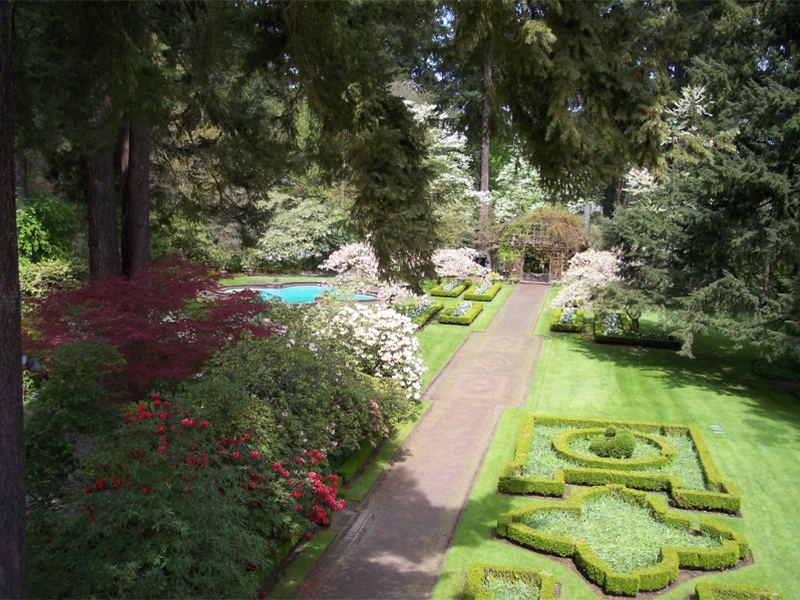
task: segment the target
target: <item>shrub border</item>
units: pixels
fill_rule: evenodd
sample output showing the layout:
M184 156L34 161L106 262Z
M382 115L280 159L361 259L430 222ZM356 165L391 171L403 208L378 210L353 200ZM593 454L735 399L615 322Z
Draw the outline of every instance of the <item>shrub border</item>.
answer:
M614 571L596 556L587 542L575 541L571 538L547 533L528 526L524 522L535 512L559 510L580 514L583 502L588 499L611 494L618 495L644 508L649 508L654 519L674 527L689 530L691 523L689 517L670 510L644 492L633 490L619 485L611 484L575 492L565 502L540 502L524 506L498 515L496 531L498 535L518 544L541 552L566 557L571 557L584 576L602 588L606 593L635 596L639 591L655 591L665 588L676 580L680 568L704 570L722 570L735 566L739 560L748 558L749 544L745 536L720 523L704 518L700 518L700 531L722 538L721 546L714 548L696 548L661 545L661 558L655 566L624 573Z
M473 291L480 285L477 283L471 286L464 295L464 299L470 301L487 302L491 302L503 286L501 282L498 281L493 283L493 284L485 294L477 294Z
M674 506L686 509L718 511L737 515L741 508L741 497L735 485L727 481L723 481L701 432L693 426L630 421L536 415L526 415L516 445L514 459L502 466L498 483L499 491L511 494L528 494L550 496L564 496L566 483L588 485L620 484L636 489L667 492ZM673 475L588 467L563 467L555 472L552 479L526 477L518 474L524 469L536 422L546 425L566 425L574 428L618 426L640 432L658 434L681 432L687 434L694 444L709 491L682 489L680 479Z
M747 585L720 584L709 582L702 582L696 584L695 593L698 600L786 600L784 595L770 590Z
M556 596L555 589L555 576L541 570L484 563L472 562L468 569L461 597L464 600L494 600L494 594L482 591L487 572L510 574L516 578L523 579L534 585L539 585L539 600L555 600Z
M577 318L575 324L568 324L559 322L561 316L563 312L563 308L554 308L550 325L550 331L568 333L581 333L583 329L585 310L580 308L576 309L576 314Z
M442 289L442 284L440 284L431 289L428 295L433 296L449 298L455 298L459 296L467 289L471 286L472 282L470 279L464 279L462 284L452 290L446 291Z
M452 312L456 309L459 303L454 303L442 311L439 315L438 321L444 324L467 325L471 324L483 309L483 305L480 303L474 303L468 312L461 316L452 316Z
M616 311L604 311L596 314L594 319L592 328L593 338L596 343L637 346L677 350L681 348L681 341L671 336L669 339L655 339L644 337L638 337L631 335L630 325L630 321L628 317L625 313ZM616 312L620 316L623 328L623 335L606 335L598 331L598 323L604 314L609 312Z

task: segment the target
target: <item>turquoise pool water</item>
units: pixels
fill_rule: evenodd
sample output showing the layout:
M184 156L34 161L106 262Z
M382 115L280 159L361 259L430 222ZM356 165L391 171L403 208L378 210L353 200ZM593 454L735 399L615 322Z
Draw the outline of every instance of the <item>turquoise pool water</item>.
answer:
M257 292L266 300L277 300L289 303L307 303L314 302L317 297L329 293L333 293L337 290L329 286L315 285L298 285L279 288L257 288L253 290ZM354 300L374 300L373 296L362 294L357 294L348 298ZM246 288L232 288L225 291L230 293L241 291Z

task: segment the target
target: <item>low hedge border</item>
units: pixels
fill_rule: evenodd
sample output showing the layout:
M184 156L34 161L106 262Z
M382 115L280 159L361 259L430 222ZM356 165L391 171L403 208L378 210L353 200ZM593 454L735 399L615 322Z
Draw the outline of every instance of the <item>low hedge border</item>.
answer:
M559 322L562 314L563 314L563 308L555 308L553 311L550 327L550 331L556 332L573 333L581 333L583 329L584 319L584 309L576 309L576 320L575 324L568 324Z
M602 588L606 593L635 596L641 591L656 591L668 586L676 580L680 568L704 570L721 570L735 566L739 560L747 557L750 545L744 536L717 522L703 518L700 522L700 531L722 538L721 546L714 548L694 548L665 545L661 547L661 559L655 566L626 573L615 572L599 559L587 543L537 530L525 524L533 513L552 510L567 511L580 514L582 504L585 500L605 495L614 494L649 510L654 518L675 528L690 529L690 518L670 510L643 492L612 484L580 491L573 494L564 502L544 502L527 505L499 515L496 530L498 535L520 545L542 552L564 557L571 557L580 571L590 580Z
M444 308L444 303L441 301L436 301L426 312L415 318L411 321L419 328L423 327L438 313Z
M565 429L554 436L552 442L553 450L562 457L581 463L587 467L628 471L646 467L658 467L667 465L674 459L676 451L673 445L652 435L640 432L630 431L635 437L642 438L659 447L661 454L649 457L634 459L617 459L583 454L573 449L570 444L577 439L604 435L605 428L583 428L581 429Z
M481 284L479 283L471 286L464 296L464 299L470 301L487 302L491 302L503 286L501 282L497 281L484 294L479 294L475 293L475 289Z
M514 459L501 467L498 485L499 491L510 494L524 494L563 497L567 483L579 485L601 486L608 484L618 484L641 490L667 492L674 506L685 509L718 511L737 515L741 509L741 496L733 483L722 480L711 454L700 431L692 426L630 421L527 415L517 440ZM556 471L552 479L528 477L520 475L525 467L536 421L544 425L562 425L574 428L604 428L612 425L641 433L655 434L684 433L692 438L709 491L682 489L680 478L672 475L592 467L564 467Z
M667 339L655 338L642 337L632 334L630 328L630 321L626 313L619 313L623 328L623 335L607 335L602 333L599 328L603 313L596 314L593 322L593 338L596 343L627 345L677 350L681 348L681 341L671 336Z
M520 579L535 586L539 585L539 600L555 600L556 596L554 576L544 571L518 567L513 567L475 562L471 564L467 572L466 579L461 596L462 600L493 600L495 594L483 591L484 581L489 573L513 576L514 579Z
M430 290L429 295L433 296L449 298L455 298L461 295L465 290L469 288L472 283L470 279L465 279L461 285L451 290L443 290L442 288L443 284L439 284Z
M698 583L695 590L697 600L787 600L783 594L771 591L766 589L745 585L720 584L708 582Z
M459 316L453 316L452 313L455 310L459 303L454 303L454 304L445 309L440 313L438 318L439 322L444 324L467 325L471 324L483 309L483 305L479 303L475 303L466 314Z

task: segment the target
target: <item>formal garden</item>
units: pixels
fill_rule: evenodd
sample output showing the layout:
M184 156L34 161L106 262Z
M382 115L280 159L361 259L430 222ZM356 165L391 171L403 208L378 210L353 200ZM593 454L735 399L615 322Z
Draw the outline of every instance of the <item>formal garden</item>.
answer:
M797 27L800 3L773 0L688 2L531 2L516 0L185 2L159 1L75 2L0 0L0 562L0 598L318 598L784 600L800 597L800 486L800 80Z

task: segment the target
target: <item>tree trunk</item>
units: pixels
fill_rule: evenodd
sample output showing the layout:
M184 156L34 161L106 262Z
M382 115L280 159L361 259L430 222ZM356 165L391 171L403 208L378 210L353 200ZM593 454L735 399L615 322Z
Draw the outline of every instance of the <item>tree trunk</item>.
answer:
M15 160L15 171L16 193L20 206L24 205L24 201L28 196L28 187L27 183L28 177L27 157L23 154L17 154Z
M8 0L0 0L0 341L0 451L0 531L3 535L0 550L0 598L27 598L27 558L24 477L25 464L23 438L21 318L16 223L14 133L12 93L12 22L11 5Z
M480 185L481 199L479 212L478 250L489 251L490 241L490 229L493 223L493 214L491 202L488 196L489 189L490 133L491 100L490 93L492 78L492 62L493 58L491 48L487 52L484 68L484 89L481 144L480 161Z
M131 115L123 138L122 157L122 273L127 276L134 276L146 270L149 262L149 243L150 183L149 179L150 161L150 127L147 119L141 116Z
M120 275L120 263L114 181L114 162L111 153L88 161L85 166L85 176L88 205L90 271L91 278L100 278Z

